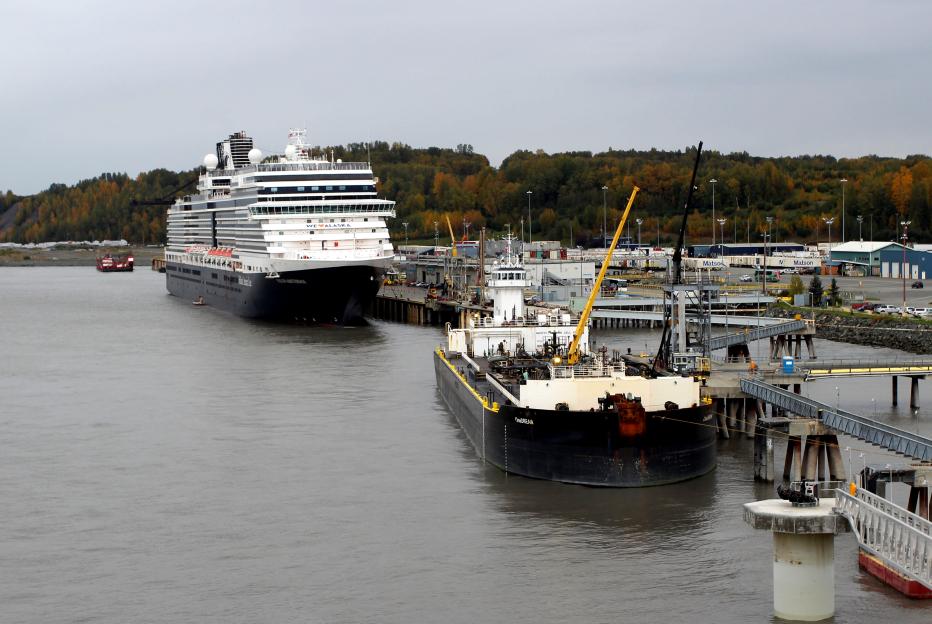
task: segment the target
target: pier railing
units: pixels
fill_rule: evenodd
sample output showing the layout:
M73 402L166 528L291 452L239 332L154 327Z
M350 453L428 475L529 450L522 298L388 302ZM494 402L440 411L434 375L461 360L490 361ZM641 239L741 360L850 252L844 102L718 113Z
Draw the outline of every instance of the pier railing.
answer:
M835 510L846 517L862 549L875 556L907 578L917 581L927 588L932 589L932 523L881 497L859 487L854 497L843 490L835 490Z
M921 461L932 461L932 439L900 429L866 417L851 413L794 393L756 379L745 378L740 381L741 391L751 397L763 400L789 412L803 417L819 419L826 426L854 437Z

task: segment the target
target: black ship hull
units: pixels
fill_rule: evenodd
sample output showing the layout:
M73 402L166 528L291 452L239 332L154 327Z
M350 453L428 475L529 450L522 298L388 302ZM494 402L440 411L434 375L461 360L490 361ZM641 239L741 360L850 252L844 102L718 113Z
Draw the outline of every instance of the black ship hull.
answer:
M637 435L626 435L617 413L602 411L585 412L530 409L508 405L497 405L480 396L461 374L450 367L464 367L462 362L449 362L439 353L435 352L434 361L438 387L444 401L457 420L480 457L507 472L528 477L593 486L618 487L642 487L669 484L701 476L714 469L717 455L716 434L709 405L647 413L645 430Z
M169 293L180 298L218 308L243 317L290 322L329 323L348 325L362 325L383 280L384 270L378 267L356 265L292 271L271 278L261 273L245 273L217 268L166 262L166 283Z

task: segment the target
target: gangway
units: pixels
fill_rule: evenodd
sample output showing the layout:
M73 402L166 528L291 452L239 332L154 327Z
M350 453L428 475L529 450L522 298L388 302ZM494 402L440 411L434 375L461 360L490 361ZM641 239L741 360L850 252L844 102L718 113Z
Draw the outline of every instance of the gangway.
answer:
M807 380L820 378L897 375L921 375L932 374L932 360L927 359L913 360L891 361L886 362L874 360L855 360L823 361L816 364L801 366L806 373Z
M833 408L828 405L756 379L744 378L740 380L741 391L751 397L765 401L796 415L820 420L827 427L887 449L899 454L925 462L932 462L932 439L897 428L866 417Z
M860 548L878 558L887 566L909 579L915 581L932 591L932 522L925 519L863 488L858 488L854 496L840 489L835 490L835 511L847 519L852 530L856 534Z
M766 324L758 328L747 328L743 331L714 337L709 341L711 350L723 349L734 345L743 344L753 341L785 334L799 333L807 328L807 321L801 320L793 320L787 322Z

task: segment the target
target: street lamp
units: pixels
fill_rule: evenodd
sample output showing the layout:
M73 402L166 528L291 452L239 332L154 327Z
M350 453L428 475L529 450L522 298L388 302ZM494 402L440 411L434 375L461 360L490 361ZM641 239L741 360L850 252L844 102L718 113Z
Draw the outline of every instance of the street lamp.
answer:
M715 216L715 184L717 183L717 179L714 178L709 181L712 186L712 219L713 223L712 232L712 245L715 246L714 226L716 221Z
M724 226L727 221L727 218L721 218L717 220L720 226L720 231L721 235L720 240L720 245L724 246ZM720 250L719 256L721 257L724 255L724 251L723 246Z
M900 223L903 227L902 242L903 240L903 257L901 269L902 275L903 302L901 312L902 316L906 316L906 247L908 240L908 227L911 223L910 219Z
M643 223L643 219L637 217L636 222L636 223L638 227L638 248L640 248L641 244L641 224Z
M439 247L439 232L438 225L439 225L438 221L434 221L435 231L435 256L436 254L436 248Z
M843 243L846 242L845 216L845 187L848 180L843 177L840 181L842 184L843 197L842 224L842 233Z
M762 293L766 294L767 265L767 242L770 235L766 232L762 232L760 235L764 242L764 248L762 268L762 277L761 281Z
M603 191L603 248L607 248L607 192L608 188L607 185L603 185L602 189Z
M862 226L863 218L862 214L857 216L857 221L859 225L859 241L863 242L862 233Z
M408 244L408 222L403 222L402 224L404 228L405 232L405 245L407 248Z
M531 227L532 222L531 215L531 199L532 191L530 189L526 192L528 199L528 243L530 244L532 241Z
M828 230L828 241L829 259L831 259L831 226L834 222L834 218L823 218L823 222L827 224Z

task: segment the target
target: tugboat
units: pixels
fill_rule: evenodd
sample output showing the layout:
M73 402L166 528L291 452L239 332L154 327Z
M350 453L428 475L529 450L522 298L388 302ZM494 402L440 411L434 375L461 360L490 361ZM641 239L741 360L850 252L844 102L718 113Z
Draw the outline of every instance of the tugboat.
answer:
M134 257L130 254L114 256L108 253L103 256L96 257L96 267L99 272L133 272Z
M662 370L639 365L605 349L589 351L588 317L638 190L635 186L583 313L574 322L570 314L557 312L526 317L522 290L529 285L524 267L512 249L509 235L504 257L493 265L488 287L494 301L493 316L473 316L464 329L447 328L447 345L434 351L435 373L441 396L481 458L509 473L567 483L613 487L641 487L674 483L709 473L716 465L716 433L709 404L700 397L701 378L690 370Z

